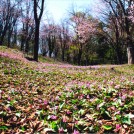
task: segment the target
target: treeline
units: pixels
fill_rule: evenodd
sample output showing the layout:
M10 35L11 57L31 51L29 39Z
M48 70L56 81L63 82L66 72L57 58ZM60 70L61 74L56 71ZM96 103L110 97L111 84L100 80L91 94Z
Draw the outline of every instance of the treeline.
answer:
M66 62L79 65L104 64L121 64L125 63L132 64L134 63L134 2L131 0L102 0L103 4L105 4L105 10L100 11L104 18L96 18L92 16L87 10L83 11L78 11L74 8L70 9L67 16L58 24L53 21L49 19L45 20L46 21L40 20L47 14L44 10L44 5L46 4L44 0L25 0L27 1L19 0L20 1L12 0L0 0L0 45L5 45L12 48L18 48L25 53L32 55L34 60L38 62L38 55L48 56L49 57Z

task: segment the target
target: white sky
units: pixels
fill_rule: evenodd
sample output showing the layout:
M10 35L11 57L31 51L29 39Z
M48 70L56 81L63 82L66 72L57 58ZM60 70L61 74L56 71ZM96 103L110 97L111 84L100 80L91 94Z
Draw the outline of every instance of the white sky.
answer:
M76 6L78 10L79 8L83 9L87 9L92 10L92 12L98 7L99 3L100 0L47 0L45 1L46 7L46 9L49 19L51 15L55 22L58 23L59 21L67 16L67 10L68 12L70 8L70 11L72 6L74 6L76 9Z

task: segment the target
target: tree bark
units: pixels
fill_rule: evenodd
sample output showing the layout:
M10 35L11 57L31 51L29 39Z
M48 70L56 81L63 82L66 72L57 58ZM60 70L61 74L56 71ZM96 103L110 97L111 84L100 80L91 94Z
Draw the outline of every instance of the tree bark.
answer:
M29 43L28 36L29 38L28 27L28 22L26 25L26 41L25 52L28 53L29 51Z
M130 22L128 18L128 14L129 16L128 11L129 10L125 10L125 4L124 6L121 0L119 0L119 2L123 11L125 18L125 29L127 36L126 42L127 48L128 63L129 64L134 64L134 45L132 39L132 38L131 35L132 37L130 30ZM128 2L128 8L130 8L132 4L132 0Z
M127 40L126 38L127 50L128 62L129 66L130 64L134 64L134 46L131 35L129 25L129 21L126 17L125 19L126 26Z
M7 22L2 33L2 35L0 39L0 45L3 45L3 42L8 28L8 25Z
M62 61L66 60L65 59L65 53L63 49L62 51Z
M44 1L46 0L41 0L41 7L39 7L38 2L37 0L34 0L34 13L35 27L35 35L34 42L35 40L34 49L34 57L33 55L34 60L38 62L38 57L39 43L39 31L41 18L44 10ZM37 7L38 8L40 9L40 13L37 11ZM37 14L39 13L39 15Z
M23 25L23 29L22 27L23 34L21 36L21 51L25 50L24 49L24 40L25 42L24 35L24 23Z
M11 46L11 32L9 30L8 35L8 43L7 47L10 48Z
M132 45L128 45L127 50L128 59L128 63L129 65L134 64L134 46Z
M82 44L80 44L80 46L78 54L78 65L82 64L81 63L82 51Z
M37 23L36 24L35 31L35 35L34 42L35 40L34 49L34 60L38 62L38 57L39 43L39 24L40 26L39 22Z

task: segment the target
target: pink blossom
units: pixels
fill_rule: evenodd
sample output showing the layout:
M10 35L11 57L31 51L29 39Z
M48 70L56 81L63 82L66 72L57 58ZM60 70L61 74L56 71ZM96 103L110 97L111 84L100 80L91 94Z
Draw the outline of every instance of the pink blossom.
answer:
M11 99L9 95L8 97L8 101L12 100Z
M91 96L87 95L87 99L91 98L89 97Z
M42 103L42 100L38 100L39 103Z
M72 111L71 113L68 109L66 112L68 115L72 113Z
M79 131L74 129L74 130L73 134L80 134Z
M54 109L56 110L60 107L57 106L55 106Z
M121 129L121 125L120 124L116 124L115 132L117 132Z
M110 85L113 86L114 82L112 82L114 81L110 82Z
M122 101L125 101L126 97L127 99L126 95L124 95L121 97Z
M4 93L2 92L4 91L0 90L0 94Z
M51 114L50 119L55 120L57 119L57 116L53 115L52 116Z
M83 99L84 95L82 94L77 98L82 99Z
M75 124L78 124L78 121L76 119Z
M55 100L58 101L59 100L59 96L56 96Z
M65 116L63 116L62 119L63 122L67 122L67 117Z
M59 133L63 133L64 131L64 129L62 127L58 129Z
M116 85L115 88L115 89L119 89L120 87L120 85Z
M68 88L66 88L66 91L70 91L70 89Z
M115 111L116 110L114 105L113 107L112 105L111 110Z
M7 110L10 111L11 111L10 107L7 107Z
M47 105L48 103L48 101L46 100L44 100L44 105Z
M85 43L95 32L96 34L97 28L96 29L97 23L97 21L90 19L83 14L77 14L72 17L72 21L75 23L75 27L74 30L77 36L80 43Z
M104 85L107 81L108 80L103 80Z
M120 111L119 111L117 112L116 113L116 114L120 114Z

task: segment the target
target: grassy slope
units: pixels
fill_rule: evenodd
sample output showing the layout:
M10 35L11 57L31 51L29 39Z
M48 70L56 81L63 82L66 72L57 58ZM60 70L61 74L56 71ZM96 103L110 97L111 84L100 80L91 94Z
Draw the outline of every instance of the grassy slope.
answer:
M134 133L134 96L134 66L129 66L125 65L121 66L115 66L114 69L110 69L112 66L99 67L101 66L85 67L80 67L63 64L59 63L55 64L45 63L39 62L39 63L27 61L19 51L0 47L0 116L0 133L22 133L31 133L42 132L42 133L55 131L56 132L72 132L77 133L88 132L97 132L101 133L108 132L112 132L123 133L123 131L130 133Z

